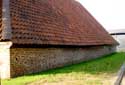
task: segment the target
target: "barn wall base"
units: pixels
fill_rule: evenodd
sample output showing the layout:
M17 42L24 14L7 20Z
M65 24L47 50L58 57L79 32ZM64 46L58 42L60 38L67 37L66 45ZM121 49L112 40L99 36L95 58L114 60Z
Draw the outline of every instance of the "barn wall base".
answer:
M106 55L115 52L116 49L115 46L96 46L98 47L76 48L11 48L10 51L10 66L11 70L10 71L11 77L15 77L27 74L35 73L43 71L50 69L64 66L77 63L88 60L100 57L104 55Z

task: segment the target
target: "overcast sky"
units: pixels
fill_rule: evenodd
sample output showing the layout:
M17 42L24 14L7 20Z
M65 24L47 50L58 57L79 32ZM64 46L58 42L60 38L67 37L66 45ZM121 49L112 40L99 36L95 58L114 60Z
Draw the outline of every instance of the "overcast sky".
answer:
M125 29L125 0L76 0L83 4L84 7L98 20L103 26L104 27L108 30L117 29Z

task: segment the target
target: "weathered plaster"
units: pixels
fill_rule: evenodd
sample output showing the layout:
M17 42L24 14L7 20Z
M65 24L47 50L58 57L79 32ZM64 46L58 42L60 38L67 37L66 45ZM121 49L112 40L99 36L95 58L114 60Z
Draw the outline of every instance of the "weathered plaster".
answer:
M2 78L3 79L10 78L10 47L12 46L12 42L0 42L0 75Z

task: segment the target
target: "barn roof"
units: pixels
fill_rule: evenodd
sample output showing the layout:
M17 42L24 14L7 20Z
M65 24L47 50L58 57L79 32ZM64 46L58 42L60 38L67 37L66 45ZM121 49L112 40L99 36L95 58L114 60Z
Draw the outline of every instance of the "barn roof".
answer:
M9 2L9 8L11 9L7 10L10 12L10 27L12 32L11 33L12 37L2 37L4 36L2 35L7 36L8 30L4 30L4 27L1 28L0 35L0 39L3 40L10 40L15 44L34 44L41 45L45 44L50 45L78 45L82 46L91 45L112 45L116 44L116 42L108 33L82 5L76 1L74 0L15 0L8 0ZM4 32L6 33L2 33L3 32ZM6 0L2 0L4 1Z

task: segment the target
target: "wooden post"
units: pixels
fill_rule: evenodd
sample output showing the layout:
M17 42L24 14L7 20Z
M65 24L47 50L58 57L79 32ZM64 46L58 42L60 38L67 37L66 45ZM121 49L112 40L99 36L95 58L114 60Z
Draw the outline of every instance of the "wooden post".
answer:
M10 5L10 0L2 0L2 40L10 40L12 36L11 24L10 21L11 21L10 16L10 7L9 3Z
M122 80L125 73L125 63L124 63L121 68L119 72L118 77L114 85L121 85Z

